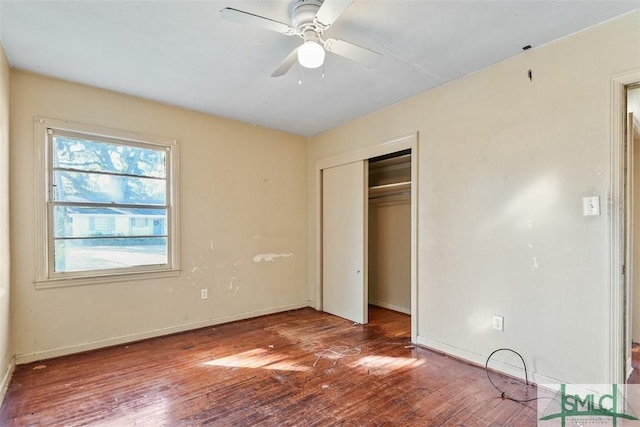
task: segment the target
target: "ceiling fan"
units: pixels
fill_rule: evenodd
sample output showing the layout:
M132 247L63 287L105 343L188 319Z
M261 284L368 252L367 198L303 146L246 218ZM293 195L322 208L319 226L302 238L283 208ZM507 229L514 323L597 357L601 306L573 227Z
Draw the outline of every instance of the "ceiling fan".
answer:
M381 54L345 41L332 38L324 39L323 35L348 7L352 4L354 0L296 0L290 7L291 25L229 7L220 10L220 16L225 20L249 24L290 36L299 36L304 40L303 44L294 49L284 60L272 74L272 78L286 74L296 61L305 68L318 68L324 64L325 50L361 64L367 67L371 67L377 64L382 58Z

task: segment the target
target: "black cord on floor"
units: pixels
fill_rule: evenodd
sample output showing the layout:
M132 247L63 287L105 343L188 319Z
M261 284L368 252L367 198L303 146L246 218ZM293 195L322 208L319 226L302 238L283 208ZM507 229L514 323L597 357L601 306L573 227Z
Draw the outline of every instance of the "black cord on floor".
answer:
M489 362L494 354L501 351L509 351L517 355L521 360L523 364L525 376L525 381L527 386L529 386L526 364L522 356L517 352L511 349L507 348L501 348L492 352L487 359L485 366L485 370L487 377L489 381L498 392L500 392L502 398L513 401L519 403L526 403L540 399L538 397L526 399L518 399L508 396L505 391L500 390L492 380L489 374Z

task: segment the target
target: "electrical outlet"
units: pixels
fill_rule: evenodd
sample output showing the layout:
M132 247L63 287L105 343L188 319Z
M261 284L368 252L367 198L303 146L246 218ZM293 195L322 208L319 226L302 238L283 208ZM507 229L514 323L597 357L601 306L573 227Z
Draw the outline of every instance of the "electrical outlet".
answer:
M201 299L207 299L208 297L208 290L207 288L203 288L202 290L201 288Z
M495 315L493 317L493 329L500 331L504 331L504 320L503 316Z

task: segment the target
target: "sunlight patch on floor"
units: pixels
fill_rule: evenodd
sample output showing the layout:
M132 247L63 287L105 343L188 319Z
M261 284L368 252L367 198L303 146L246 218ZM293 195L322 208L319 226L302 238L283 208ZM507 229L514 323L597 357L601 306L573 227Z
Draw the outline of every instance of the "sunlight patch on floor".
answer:
M310 367L295 365L285 356L266 349L254 349L233 355L205 362L204 365L210 366L244 368L263 369L289 371L308 371Z
M405 357L375 356L364 356L357 361L352 363L350 366L370 369L370 374L383 375L404 368L414 368L422 365L425 361L420 359Z

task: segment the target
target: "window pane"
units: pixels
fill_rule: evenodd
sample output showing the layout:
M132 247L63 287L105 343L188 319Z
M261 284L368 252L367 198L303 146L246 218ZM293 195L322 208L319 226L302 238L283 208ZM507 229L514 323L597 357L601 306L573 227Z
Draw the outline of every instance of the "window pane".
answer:
M148 236L167 236L167 209L137 208L133 209L117 208L89 208L73 206L55 206L53 210L54 238L100 237L105 236L109 237Z
M166 205L166 181L162 179L138 178L81 172L54 171L54 181L55 185L54 200L61 201L99 203L140 204Z
M87 171L115 173L148 177L166 178L165 158L166 152L162 150L115 144L79 139L58 135L53 135L53 168L63 168Z
M56 240L54 249L55 267L55 272L66 272L108 269L167 264L167 237L153 237L151 238L90 239Z

